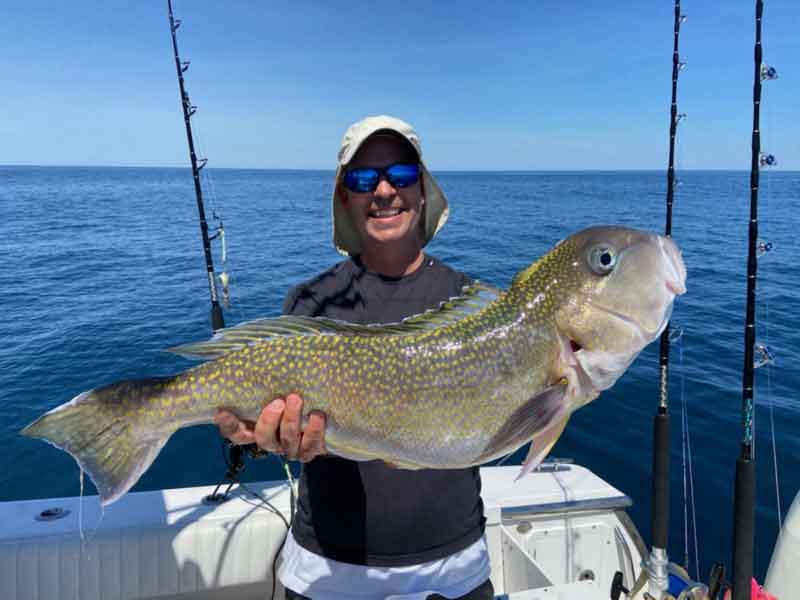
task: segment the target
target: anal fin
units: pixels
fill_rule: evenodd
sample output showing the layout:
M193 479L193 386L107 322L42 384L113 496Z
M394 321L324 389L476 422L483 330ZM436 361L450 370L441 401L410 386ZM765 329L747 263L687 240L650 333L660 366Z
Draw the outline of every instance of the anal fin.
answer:
M562 433L569 419L569 413L562 420L554 422L542 432L534 437L531 443L529 451L520 471L515 480L518 480L531 472L535 467L539 465L549 452Z

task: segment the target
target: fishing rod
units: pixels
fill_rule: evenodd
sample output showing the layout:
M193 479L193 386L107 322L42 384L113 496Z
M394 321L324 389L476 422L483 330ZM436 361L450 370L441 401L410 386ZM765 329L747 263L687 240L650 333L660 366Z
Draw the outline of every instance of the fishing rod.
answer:
M176 33L182 21L174 19L171 0L167 0L169 21L176 68L189 151L202 238L211 302L211 318L212 330L224 329L224 321L222 309L219 302L207 223L205 215L200 177L200 172L207 162L205 158L198 160L195 151L191 123L191 117L196 111L196 106L192 105L185 89L183 74L189 67L189 61L182 62L179 56Z
M733 572L733 600L749 600L751 595L751 583L753 568L755 501L754 405L753 401L755 336L755 304L756 296L758 229L758 197L760 168L775 163L771 155L762 156L760 140L760 112L762 80L775 78L775 70L762 62L762 43L761 38L763 10L763 0L755 0L755 31L752 140L750 186L750 211L747 268L747 291L742 390L742 426L743 432L739 456L736 463L735 480L733 554L732 562Z
M671 420L668 409L668 374L670 345L671 341L670 324L668 323L660 337L660 374L657 411L653 423L653 452L651 526L652 536L651 553L647 563L649 594L655 598L661 598L668 586L668 557L667 552L669 532L669 513ZM674 11L674 27L669 139L669 152L667 176L666 212L665 235L671 237L672 227L672 211L675 185L675 145L677 126L682 116L677 111L677 92L679 72L685 64L680 62L679 49L680 26L687 18L681 13L680 0L675 0Z

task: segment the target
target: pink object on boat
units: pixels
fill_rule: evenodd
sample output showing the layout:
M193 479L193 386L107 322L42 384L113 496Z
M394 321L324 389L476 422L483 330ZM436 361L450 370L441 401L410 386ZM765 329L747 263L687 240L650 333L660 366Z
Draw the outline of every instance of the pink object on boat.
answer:
M758 583L755 578L752 578L751 583L751 600L780 600L768 592L760 585ZM727 591L724 596L724 600L730 600L731 596L731 592Z

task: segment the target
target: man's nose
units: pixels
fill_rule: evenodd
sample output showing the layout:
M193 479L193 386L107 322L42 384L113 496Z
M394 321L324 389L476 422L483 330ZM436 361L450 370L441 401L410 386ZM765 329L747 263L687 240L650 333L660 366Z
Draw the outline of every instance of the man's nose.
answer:
M386 198L394 196L396 194L396 190L388 181L385 177L381 177L375 190L373 194L377 197Z

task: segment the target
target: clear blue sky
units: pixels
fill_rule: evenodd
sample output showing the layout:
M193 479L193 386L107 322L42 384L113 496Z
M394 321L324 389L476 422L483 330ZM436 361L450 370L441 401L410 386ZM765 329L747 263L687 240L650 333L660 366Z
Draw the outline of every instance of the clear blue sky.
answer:
M666 165L673 3L668 0L633 1L405 2L223 2L176 0L181 55L193 63L186 75L188 92L199 107L195 122L201 148L215 167L331 168L345 126L367 114L390 113L411 121L422 134L428 164L435 169L661 169ZM164 0L74 2L4 2L0 12L0 164L169 166L188 164ZM689 118L680 128L679 167L749 169L754 1L688 0L681 3L689 19L681 31L681 53L688 65L679 82L679 107ZM762 119L764 145L785 169L800 169L800 10L797 0L767 0L764 27L765 60L779 69L780 79L765 86Z

